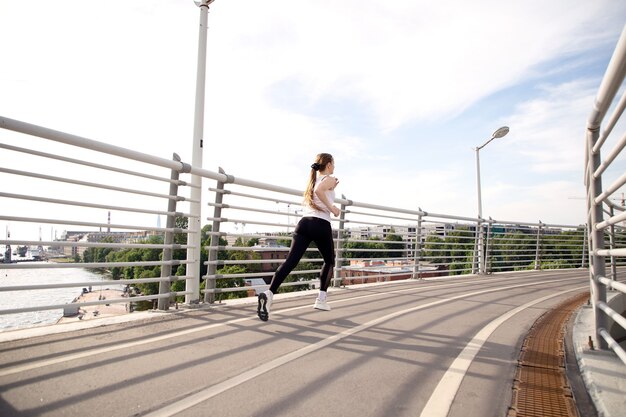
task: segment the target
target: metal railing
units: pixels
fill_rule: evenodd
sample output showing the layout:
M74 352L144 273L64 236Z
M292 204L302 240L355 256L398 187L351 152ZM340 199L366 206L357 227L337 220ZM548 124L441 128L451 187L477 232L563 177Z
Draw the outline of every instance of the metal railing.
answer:
M618 102L614 103L618 91L623 87L626 74L626 26L625 26L598 91L593 108L587 123L585 166L585 183L587 191L587 200L589 233L591 293L595 316L595 325L596 329L595 342L602 349L612 349L625 364L626 352L613 335L626 333L626 319L607 304L607 290L615 290L621 292L623 297L626 292L626 285L616 281L617 264L626 257L626 245L624 245L624 221L626 221L622 193L622 205L614 204L614 197L619 197L620 190L626 183L626 176L623 163L618 159L626 145L626 135L616 139L611 134L619 122L626 106L626 93L623 93ZM604 118L613 106L613 111L603 127ZM609 149L603 161L601 155L603 149ZM607 260L611 271L607 274Z
M0 148L11 155L9 164L1 169L3 186L0 199L4 208L0 220L13 224L47 225L67 231L59 238L38 240L5 237L0 243L6 247L47 247L48 262L0 263L0 270L12 270L65 268L102 270L113 280L55 283L25 283L21 285L0 285L1 293L116 284L138 287L142 293L131 299L129 291L119 298L62 304L41 304L0 309L0 315L100 304L158 302L158 309L167 310L174 299L191 304L252 295L256 291L267 286L275 270L285 259L291 240L291 233L301 215L302 191L236 177L221 170L215 172L197 168L183 162L176 155L169 160L14 120L0 117L0 127L5 128ZM332 285L341 285L469 274L485 274L518 270L585 267L584 226L556 225L455 216L353 201L343 196L335 201L341 205L341 216L333 221L337 253ZM201 203L182 195L193 185L179 176L197 175L215 183L207 188L211 215L196 240L202 245L200 259L188 260L188 240L191 205ZM316 288L322 260L314 248L309 248L303 260L282 287L283 292ZM478 270L479 229L483 227L485 262L482 270ZM28 148L4 142L20 142L26 137L43 141ZM124 218L123 222L102 221L112 213L112 218ZM161 227L156 220L163 215L167 226ZM55 256L71 262L55 262ZM55 153L45 151L52 143ZM48 217L47 213L67 214Z
M480 273L501 272L530 269L569 268L585 266L585 226L578 226L486 220L389 207L353 201L344 196L336 200L341 206L341 216L332 221L336 239L336 263L333 280L334 285ZM227 180L210 189L215 200L208 204L213 207L211 242L206 248L210 252L204 293L206 302L214 301L216 295L258 289L269 283L275 269L284 261L291 241L290 234L300 216L302 192L266 184L248 182L229 175ZM322 261L314 248L310 248L308 255L283 286L292 290L313 288L318 284L316 264ZM477 271L478 242L477 233L479 223L485 230L486 271ZM223 231L227 225L231 225L230 231Z
M190 216L176 211L177 204L191 201L178 195L178 188L189 187L187 183L178 179L179 172L189 172L189 166L180 162L180 158L175 154L172 160L167 160L2 117L0 124L3 128L69 145L74 149L56 154L3 143L0 147L12 156L10 160L21 167L27 166L28 171L3 167L3 191L13 187L17 192L0 192L4 209L0 219L12 223L46 224L64 228L64 239L38 240L9 239L10 232L7 226L6 239L0 242L6 249L0 268L8 270L23 269L77 268L106 269L137 267L161 269L162 275L136 279L119 279L115 284L128 285L159 283L160 294L133 297L134 302L158 299L161 307L166 308L171 295L167 289L172 281L190 279L185 275L171 276L171 268L186 264L187 260L171 259L171 249L183 249L188 246L171 244L173 234L188 233L185 229L176 228L171 220L178 216ZM15 248L24 247L52 248L45 256L54 259L68 258L86 261L79 263L52 263L48 262L18 263L11 262L11 247ZM110 252L132 249L151 249L164 252L161 259L123 262L103 258L103 248ZM0 287L1 291L28 291L67 287L88 287L95 283L90 281L60 284L34 284ZM56 305L18 307L2 310L3 314L21 313L49 309L80 307L77 303L62 306ZM135 171L125 168L129 162L138 161L150 168L164 168L170 172L169 177L153 174L150 169ZM81 153L78 148L89 150L93 159L99 161L107 159L115 161L108 164L89 162L85 159L69 158L63 155ZM156 218L163 215L167 220L167 226L163 228L145 223L135 223L136 219ZM111 212L133 220L132 224L110 223ZM69 218L45 217L47 213L69 213L73 211L75 215ZM40 171L45 167L47 171L71 173L72 177L44 174ZM128 303L128 298L106 299L107 304ZM78 231L73 232L68 227L76 227ZM184 290L174 295L186 295ZM108 213L108 221L104 218L103 213ZM165 210L154 210L161 205ZM77 199L88 195L90 199ZM32 195L24 193L33 189Z

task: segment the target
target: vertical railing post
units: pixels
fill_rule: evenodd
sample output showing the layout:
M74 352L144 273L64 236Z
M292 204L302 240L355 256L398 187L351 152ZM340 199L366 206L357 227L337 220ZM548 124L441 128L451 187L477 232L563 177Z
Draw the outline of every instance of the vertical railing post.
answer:
M596 346L604 350L608 348L608 344L599 333L601 329L607 329L608 323L608 319L605 313L597 307L600 302L606 303L607 295L606 286L599 282L598 279L606 276L606 259L602 256L598 255L597 252L605 248L604 237L604 231L595 226L603 220L602 202L596 203L595 199L602 193L602 177L592 175L601 164L601 157L600 152L594 152L593 148L599 137L599 127L594 129L588 129L587 136L587 150L589 158L586 175L587 184L589 188L588 208L590 216L589 227L589 236L590 244L589 248L591 261L590 266L591 296L595 319L595 337Z
M492 220L490 216L488 223L487 224L487 230L485 242L485 252L482 275L483 274L484 275L488 273L487 265L489 264L490 266L490 240Z
M422 248L421 244L422 214L420 213L418 216L415 238L414 251L414 267L412 277L414 279L421 279L421 275L420 266ZM422 208L418 208L420 212Z
M217 271L217 264L216 262L218 257L221 222L223 195L224 186L226 182L218 181L217 184L215 196L215 202L212 226L212 232L210 242L210 247L208 253L207 277L215 276ZM206 290L212 290L216 288L216 281L213 279L207 279L205 283L205 288L204 301L208 303L215 303L215 294ZM225 171L221 167L217 170L222 174L225 174Z
M476 226L475 230L474 243L473 261L472 264L472 274L476 274L479 272L477 271L479 264L478 260L479 252L479 247L478 249L479 241L479 230L480 220L478 220Z
M617 276L616 263L615 255L611 255L610 258L611 280L615 280ZM611 250L615 248L615 229L613 224L611 224L609 230L609 246ZM614 217L614 208L610 205L610 218Z
M583 242L582 251L581 268L584 268L586 264L585 259L586 259L587 247L587 228L588 228L587 224L583 224Z
M167 230L164 236L164 247L162 257L163 264L161 267L161 278L169 278L168 281L161 281L159 284L159 294L165 294L171 292L172 260L172 246L174 242L174 233L172 230L176 225L176 211L178 191L179 172L175 170L171 170L171 179L169 191L170 198L168 202L168 214L166 222L166 226ZM167 298L158 298L158 310L169 310L171 296ZM173 160L180 162L181 158L174 152Z
M338 229L337 233L336 248L335 265L333 273L333 282L331 283L333 287L340 287L342 284L342 279L341 275L342 265L343 250L345 239L343 235L344 231L345 223L346 209L347 205L343 202L340 207L341 212L340 212ZM343 194L341 199L345 200L345 196ZM351 201L349 199L347 204L351 205Z
M541 234L543 224L540 220L539 223L537 230L536 247L535 261L534 264L534 269L537 270L542 269L540 268L541 258L541 242L542 232Z

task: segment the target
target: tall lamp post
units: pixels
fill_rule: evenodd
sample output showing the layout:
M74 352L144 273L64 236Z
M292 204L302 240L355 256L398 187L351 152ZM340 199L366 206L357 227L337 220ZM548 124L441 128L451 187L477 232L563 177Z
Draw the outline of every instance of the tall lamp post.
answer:
M192 166L202 169L203 153L204 115L205 94L206 60L208 14L209 6L214 0L193 1L200 8L200 19L199 32L196 88L192 156ZM200 269L199 264L201 259L200 236L202 185L202 177L192 174L191 181L192 186L190 194L191 200L195 201L190 204L190 210L188 242L187 257L191 262L187 268L194 269L186 274L194 278L187 281L187 293L185 297L185 303L190 304L199 302L200 276Z
M478 225L479 229L478 244L478 274L485 274L485 260L483 250L483 240L482 217L482 201L481 192L480 169L479 151L492 141L496 139L504 137L509 131L509 127L503 126L498 129L492 134L491 138L482 145L475 148L477 173L477 180L478 212L479 220Z

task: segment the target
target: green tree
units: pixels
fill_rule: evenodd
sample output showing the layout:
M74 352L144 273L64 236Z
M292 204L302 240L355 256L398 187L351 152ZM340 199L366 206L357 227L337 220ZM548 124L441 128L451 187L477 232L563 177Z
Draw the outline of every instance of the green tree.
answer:
M427 237L423 246L422 251L422 257L430 262L434 264L444 264L446 259L447 259L444 247L444 240L438 236L434 234L427 236Z
M83 259L82 259L84 263L97 263L106 262L106 258L109 253L113 251L113 248L109 247L91 247L86 249L83 253ZM101 243L114 243L114 238L107 236L101 240Z
M435 264L447 267L451 274L466 274L471 272L471 265L473 260L474 244L474 231L468 227L464 226L448 232L445 237L434 234L429 235L426 239L423 249L423 258Z
M536 236L531 235L520 231L516 231L494 236L491 239L491 258L492 270L496 272L522 270L530 267L534 268L534 264L536 249Z
M383 252L383 257L387 258L402 257L406 256L406 243L401 236L391 233L386 236L382 244L383 248L387 250L386 252Z
M392 243L382 243L377 238L373 237L366 242L362 241L349 241L345 243L343 248L344 257L352 259L362 259L385 258L387 254L387 250L392 246Z
M221 278L216 280L216 288L245 288L245 279L237 277L235 278ZM222 275L243 274L247 272L245 267L238 265L227 265L222 268L218 269L217 273ZM247 291L236 291L234 292L215 293L215 299L219 300L241 298L247 297Z
M582 256L584 232L581 228L573 230L562 231L556 234L548 234L541 237L541 267L546 269L563 268L571 268L580 266ZM548 267L552 264L555 267Z
M149 248L129 248L116 251L112 250L107 253L105 257L105 262L135 262L158 261L162 259L163 250L156 248ZM110 268L110 272L113 279L132 279L160 277L161 271L160 266L133 266L131 267L114 267ZM137 284L137 286L144 295L150 295L158 293L159 283ZM161 244L165 241L162 235L155 235L149 237L141 243L148 244ZM187 233L175 233L173 237L173 243L183 245L187 243ZM180 229L186 229L188 225L188 220L184 217L176 217L175 226ZM186 250L182 249L176 249L172 251L172 258L181 260L186 258ZM185 266L181 265L175 272L179 275L186 275Z

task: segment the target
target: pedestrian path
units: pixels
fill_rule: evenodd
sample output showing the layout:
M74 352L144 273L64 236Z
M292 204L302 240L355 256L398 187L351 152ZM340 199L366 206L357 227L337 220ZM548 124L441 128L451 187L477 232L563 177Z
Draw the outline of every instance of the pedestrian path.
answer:
M302 416L321 415L344 416L503 416L509 412L521 344L536 319L569 297L588 290L588 276L585 270L501 274L495 276L397 282L335 289L330 292L330 312L313 309L314 293L276 295L268 322L261 322L256 316L254 299L202 308L154 314L140 312L135 320L99 326L98 319L71 325L83 328L61 333L0 340L1 415L30 416L87 415L144 416Z

